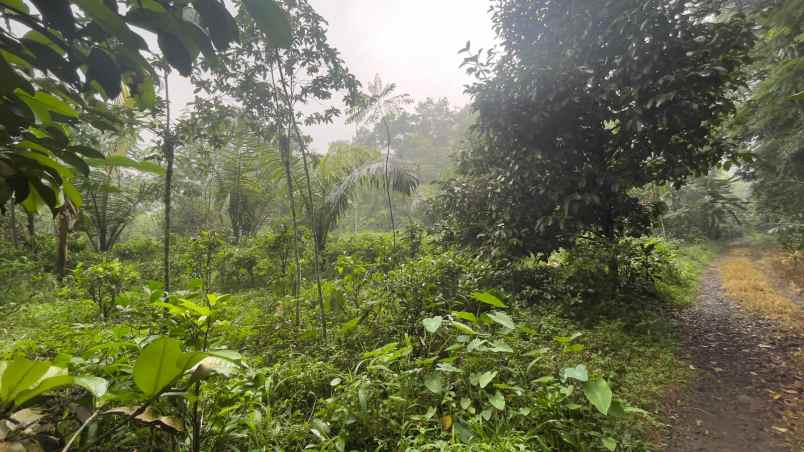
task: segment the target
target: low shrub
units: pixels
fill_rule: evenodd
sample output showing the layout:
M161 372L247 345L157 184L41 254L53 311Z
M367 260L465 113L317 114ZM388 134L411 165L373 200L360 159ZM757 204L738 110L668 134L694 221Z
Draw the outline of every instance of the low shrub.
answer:
M139 279L139 275L132 264L125 264L117 259L104 259L100 262L91 266L78 265L73 272L73 277L77 286L83 290L86 296L92 300L97 306L100 319L105 320L109 319L117 305L119 295Z

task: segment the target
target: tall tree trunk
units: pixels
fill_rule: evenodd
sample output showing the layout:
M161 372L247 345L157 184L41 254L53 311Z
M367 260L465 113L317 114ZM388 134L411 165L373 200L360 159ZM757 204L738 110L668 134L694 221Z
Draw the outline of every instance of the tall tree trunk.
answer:
M323 291L320 274L320 247L323 242L319 229L313 226L314 240L314 272L316 280L318 299L320 311L320 320L322 331L323 342L327 343L327 328L326 315L323 297ZM295 116L293 116L293 124L297 140L300 144L306 181L306 186L309 203L309 214L311 218L311 223L316 225L316 213L313 204L313 199L311 185L311 181L307 156L306 145L300 132L298 125L295 120ZM293 111L291 106L291 115L293 115Z
M168 79L168 70L164 71L165 96L166 106L166 117L163 135L163 152L165 157L166 165L164 192L164 230L163 269L164 289L167 293L171 290L170 269L170 246L172 186L174 155L174 147L173 138L170 127L170 103Z
M27 221L27 228L29 245L33 247L35 236L35 214L30 212L26 211Z
M382 120L385 127L386 133L387 141L384 171L384 186L391 227L392 231L393 249L396 250L396 226L395 222L390 188L389 171L389 163L391 147L391 137L390 128L386 116L383 116Z
M285 135L281 136L281 141L280 145L288 192L292 223L292 232L293 236L292 240L293 254L295 266L294 278L291 293L295 300L295 325L297 329L301 327L301 304L298 295L299 295L301 280L301 266L299 248L298 222L295 204L295 195L293 185L293 176L291 164L291 160L290 135L291 127L288 123ZM273 87L273 95L274 103L278 108L280 104L277 94L277 84L275 79L273 66L272 64L270 73ZM270 61L270 55L266 55L266 59ZM280 75L282 69L280 63L279 67ZM278 61L278 50L275 53Z
M291 293L295 300L295 316L296 328L300 327L301 321L301 306L298 298L301 279L301 269L298 239L298 225L293 184L293 179L291 167L290 140L288 135L282 137L281 150L284 169L288 192L292 223L292 245L295 268Z
M60 280L66 275L66 263L67 259L69 234L72 230L78 218L78 208L68 201L65 201L64 205L59 209L54 219L56 236L57 238L56 274Z
M17 241L16 226L16 201L15 196L13 193L11 199L9 200L10 208L10 239L15 249L18 243Z
M315 226L317 224L316 217L316 212L314 207L308 161L306 144L300 131L296 118L290 91L284 75L282 61L278 51L274 51L279 69L280 80L284 95L284 99L288 108L288 118L293 128L302 155L302 159L306 182L306 186L308 198L308 207L314 238L314 271L316 282L320 312L320 320L322 331L322 337L325 344L327 341L327 330L326 315L323 297L323 292L320 274L320 257L319 246L322 239Z
M67 214L62 207L56 217L57 250L56 263L56 274L60 280L64 277L66 268L67 250L69 228Z

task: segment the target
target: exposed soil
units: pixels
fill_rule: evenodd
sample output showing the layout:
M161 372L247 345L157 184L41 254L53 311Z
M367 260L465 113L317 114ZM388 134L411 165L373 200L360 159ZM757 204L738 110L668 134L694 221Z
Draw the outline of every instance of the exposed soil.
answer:
M696 371L692 384L673 400L668 419L670 429L665 450L683 452L754 452L799 451L787 425L792 410L799 410L798 401L802 400L800 383L804 378L804 371L792 356L804 346L804 337L780 332L774 323L746 311L735 302L726 298L721 289L716 261L703 275L697 302L679 314L686 359ZM795 388L797 394L790 394L791 388Z

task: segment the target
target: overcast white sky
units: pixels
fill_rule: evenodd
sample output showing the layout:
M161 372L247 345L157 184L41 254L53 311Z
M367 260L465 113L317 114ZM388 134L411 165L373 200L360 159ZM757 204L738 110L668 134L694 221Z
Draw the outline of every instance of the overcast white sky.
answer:
M459 106L468 102L462 87L470 80L459 66L463 58L456 53L465 45L467 40L471 40L473 49L490 47L494 40L488 9L489 0L310 0L312 5L329 23L329 42L340 51L349 68L365 85L379 73L385 83L397 83L399 93L408 93L417 101L430 97L447 97L453 105ZM350 139L354 132L354 126L347 126L341 121L334 124L307 129L314 139L314 149L324 152L329 142L340 139ZM171 76L170 87L173 107L179 111L192 99L192 89L189 82L175 73Z

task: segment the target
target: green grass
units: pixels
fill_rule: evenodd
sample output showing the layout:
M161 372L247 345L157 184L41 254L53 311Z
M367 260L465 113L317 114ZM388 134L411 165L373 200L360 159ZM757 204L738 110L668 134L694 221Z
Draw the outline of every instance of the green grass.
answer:
M701 274L705 271L713 259L721 253L724 244L709 241L696 243L679 243L675 261L681 280L678 284L660 284L659 288L674 305L681 307L690 305L694 300L698 292Z

